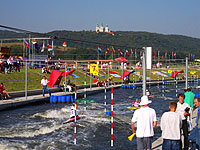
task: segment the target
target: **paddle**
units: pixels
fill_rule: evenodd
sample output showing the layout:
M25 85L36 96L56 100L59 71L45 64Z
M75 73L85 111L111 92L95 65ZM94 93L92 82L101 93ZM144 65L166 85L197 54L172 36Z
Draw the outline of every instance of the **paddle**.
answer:
M134 133L128 137L128 138L131 142L136 133Z

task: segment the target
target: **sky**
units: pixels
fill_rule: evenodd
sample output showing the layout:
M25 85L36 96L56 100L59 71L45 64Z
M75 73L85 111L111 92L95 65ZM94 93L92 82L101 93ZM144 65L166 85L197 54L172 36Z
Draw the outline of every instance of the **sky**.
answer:
M74 31L91 30L95 30L97 24L105 26L107 23L111 31L141 31L165 34L174 34L183 35L200 38L200 0L1 0L0 5L0 24L36 32L40 32L44 33L56 30L70 30Z

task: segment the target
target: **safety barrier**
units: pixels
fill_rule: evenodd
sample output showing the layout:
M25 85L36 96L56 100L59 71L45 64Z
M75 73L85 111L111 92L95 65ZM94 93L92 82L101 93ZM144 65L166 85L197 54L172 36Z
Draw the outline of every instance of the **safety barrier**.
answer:
M50 103L66 103L64 102L70 103L74 102L74 100L72 96L50 96Z

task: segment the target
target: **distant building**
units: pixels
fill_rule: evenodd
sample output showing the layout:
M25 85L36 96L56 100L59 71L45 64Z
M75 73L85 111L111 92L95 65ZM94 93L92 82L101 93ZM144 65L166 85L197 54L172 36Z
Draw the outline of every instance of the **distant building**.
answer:
M100 30L98 23L96 26L96 32L99 33L99 28Z
M99 30L99 32L104 32L104 28L102 23Z
M105 32L110 32L107 24L106 23Z
M100 28L98 24L96 26L96 33L100 33L104 32L110 34L114 36L114 32L110 31L108 26L107 23L104 29L103 24L101 24Z

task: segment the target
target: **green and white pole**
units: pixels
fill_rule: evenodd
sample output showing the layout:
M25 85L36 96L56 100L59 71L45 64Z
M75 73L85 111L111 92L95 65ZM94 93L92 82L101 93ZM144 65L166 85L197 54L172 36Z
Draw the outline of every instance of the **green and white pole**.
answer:
M106 112L106 80L105 82L105 89L104 102L104 112Z
M86 92L86 80L85 78L84 85L84 111L86 111L86 95L87 97Z
M176 76L175 78L176 84L175 88L176 86L176 98L178 95L178 84Z
M164 96L164 76L162 79L162 96Z

